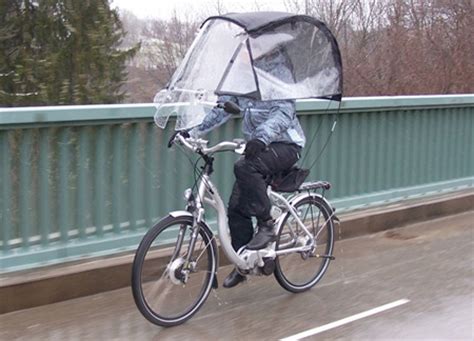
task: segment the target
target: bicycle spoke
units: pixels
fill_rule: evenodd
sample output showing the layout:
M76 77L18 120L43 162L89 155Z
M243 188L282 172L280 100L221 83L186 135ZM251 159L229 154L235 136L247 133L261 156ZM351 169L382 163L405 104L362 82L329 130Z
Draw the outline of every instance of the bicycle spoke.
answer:
M157 283L158 285L152 285L152 289L150 293L150 296L155 297L157 297L157 301L153 304L159 306L168 294L171 289L169 285L167 286L166 287L166 283L161 283L163 284L159 286L161 280L160 279Z
M324 273L330 259L318 257L313 257L307 252L296 252L278 256L276 264L275 275L279 283L286 289L292 292L300 292L308 289L317 283ZM328 209L324 210L324 202L319 198L308 195L295 204L295 209L307 229L311 231L312 237L319 242L314 246L318 249L318 253L326 255L331 254L333 242L333 229L331 212ZM308 240L306 233L289 212L282 223L282 227L279 232L277 243L277 251L283 249L287 248L287 235L292 230L297 231L298 246L304 246L300 243L304 243ZM311 218L311 222L307 221Z
M197 263L201 257L208 247L212 242L215 238L215 237L214 235L211 239L206 245L203 249L200 255L197 257L196 262Z
M195 241L191 240L192 236L188 232L183 236L181 232L185 229L191 229L193 221L187 217L173 218L168 218L167 225L158 226L156 231L149 231L149 240L142 250L140 245L137 255L141 253L139 264L135 264L138 259L134 260L133 288L135 301L142 314L148 319L156 324L163 325L175 324L179 321L188 319L204 302L212 287L212 279L217 268L216 259L217 251L213 243L213 235L206 226L200 226ZM174 242L173 249L167 246ZM140 272L135 272L136 268L140 268ZM186 260L192 262L187 265ZM163 256L167 257L166 262Z

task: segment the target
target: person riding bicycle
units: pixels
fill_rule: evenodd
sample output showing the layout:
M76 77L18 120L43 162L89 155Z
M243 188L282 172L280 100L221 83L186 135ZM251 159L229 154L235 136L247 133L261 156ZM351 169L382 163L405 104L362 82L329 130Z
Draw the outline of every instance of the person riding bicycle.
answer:
M228 206L228 218L233 248L237 251L246 245L247 249L254 250L265 248L267 244L275 240L275 235L273 229L274 221L270 215L271 204L267 194L267 178L292 168L300 157L301 151L305 144L305 136L295 112L295 100L281 100L259 101L244 97L230 96L219 96L217 106L212 109L200 124L189 131L190 137L198 137L225 123L232 115L224 109L222 104L226 102L233 102L241 108L242 124L242 131L246 142L245 155L234 164L234 173L236 178ZM259 68L280 79L286 79L291 82L292 75L282 51L278 50L255 61ZM227 277L224 282L224 287L229 288L235 286L246 279L235 268ZM258 230L255 236L251 217L256 217Z

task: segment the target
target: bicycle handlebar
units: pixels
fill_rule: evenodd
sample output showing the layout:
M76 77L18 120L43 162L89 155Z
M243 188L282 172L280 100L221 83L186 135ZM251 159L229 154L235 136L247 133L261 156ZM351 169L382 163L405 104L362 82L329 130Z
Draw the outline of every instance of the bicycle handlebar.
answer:
M245 142L242 140L235 140L232 142L228 141L224 141L217 144L211 147L206 147L208 141L201 139L197 139L189 137L187 138L181 135L182 134L177 134L175 138L179 140L179 142L187 148L194 152L199 152L206 155L221 151L230 150L236 151L241 148L245 146Z

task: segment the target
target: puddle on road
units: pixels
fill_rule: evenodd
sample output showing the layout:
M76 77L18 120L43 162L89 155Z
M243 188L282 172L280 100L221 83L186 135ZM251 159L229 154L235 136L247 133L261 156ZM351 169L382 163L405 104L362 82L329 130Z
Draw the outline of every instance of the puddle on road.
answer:
M211 291L213 296L217 301L218 306L226 305L229 303L223 299L218 293L216 289L213 288Z
M417 236L399 232L400 231L388 231L384 233L384 237L389 239L398 240L409 240L414 239L419 237Z

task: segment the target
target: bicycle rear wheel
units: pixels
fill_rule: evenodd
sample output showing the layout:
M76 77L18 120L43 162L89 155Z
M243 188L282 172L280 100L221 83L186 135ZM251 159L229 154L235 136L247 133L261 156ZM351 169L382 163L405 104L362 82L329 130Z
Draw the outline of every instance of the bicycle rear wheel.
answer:
M330 260L329 258L332 254L334 242L334 226L332 214L332 210L320 197L316 196L308 195L297 201L294 205L298 216L314 237L316 246L312 251L304 252L297 252L281 255L276 258L275 276L280 285L287 290L294 293L302 292L309 289L313 286L321 279L328 267ZM310 241L302 229L291 214L287 213L283 221L277 237L276 250L280 250L292 248L305 245Z
M171 326L183 323L195 314L203 304L210 293L217 268L217 247L211 231L203 224L200 228L192 254L190 264L186 264L192 230L193 220L190 216L183 215L176 217L168 216L154 226L144 237L137 250L132 267L132 290L135 303L140 311L150 322L162 326Z

